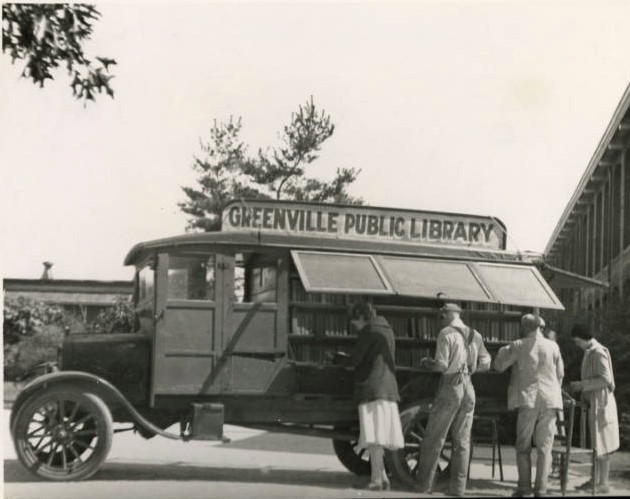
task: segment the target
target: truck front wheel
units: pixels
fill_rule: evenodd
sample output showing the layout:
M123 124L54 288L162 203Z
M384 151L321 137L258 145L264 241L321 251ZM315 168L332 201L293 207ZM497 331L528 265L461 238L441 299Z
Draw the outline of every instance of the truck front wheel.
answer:
M96 395L65 387L38 391L23 403L16 415L11 431L17 455L21 463L32 473L41 478L58 481L79 480L86 479L95 473L106 458L111 446L113 435L113 426L111 413L106 404Z

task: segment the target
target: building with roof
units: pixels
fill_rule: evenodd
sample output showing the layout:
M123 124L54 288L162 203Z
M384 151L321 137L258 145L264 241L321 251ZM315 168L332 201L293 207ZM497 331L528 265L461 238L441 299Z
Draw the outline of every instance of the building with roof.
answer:
M586 276L581 285L556 283L562 301L569 310L586 311L605 308L609 301L619 299L630 300L630 84L626 89L571 198L560 218L545 249L545 262L562 270L558 275L562 278L562 271ZM553 279L550 284L554 287Z
M92 322L100 312L115 305L116 301L120 299L127 299L133 294L133 281L62 280L54 280L50 271L52 264L48 262L44 262L45 269L41 279L27 279L7 278L3 279L3 289L5 298L15 298L22 297L47 304L56 305L86 322Z

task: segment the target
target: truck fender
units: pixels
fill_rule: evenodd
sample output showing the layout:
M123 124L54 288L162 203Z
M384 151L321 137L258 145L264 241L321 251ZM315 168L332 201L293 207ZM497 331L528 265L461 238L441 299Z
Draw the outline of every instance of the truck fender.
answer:
M106 380L93 374L79 371L57 371L37 377L23 387L19 393L12 407L10 418L10 428L13 429L14 421L23 403L35 392L53 386L66 386L93 393L101 398L110 408L115 405L124 408L138 425L149 431L171 439L183 440L182 436L164 431L149 421L141 414L135 408L116 387Z

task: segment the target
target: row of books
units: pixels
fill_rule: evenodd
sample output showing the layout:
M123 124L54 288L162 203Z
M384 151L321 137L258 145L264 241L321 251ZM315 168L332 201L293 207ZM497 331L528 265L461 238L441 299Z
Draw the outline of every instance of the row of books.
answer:
M291 321L291 333L295 335L334 336L345 336L353 334L350 330L347 314L328 311L298 310L292 310ZM387 315L386 319L392 328L396 338L435 340L439 331L435 318L429 317L399 316Z
M519 307L510 305L505 305L493 303L468 302L464 306L465 310L472 311L481 311L504 312L511 312L520 310Z
M421 358L434 356L434 349L426 348L403 348L397 347L395 353L395 364L400 367L419 367Z
M468 321L468 325L474 328L483 336L484 340L494 342L508 342L519 338L520 334L520 326L519 322L485 318L486 319L470 318Z
M324 345L318 344L292 343L290 349L292 360L302 362L323 363L327 361L326 352L333 352L342 351L350 354L351 347L346 344L333 345L329 344ZM425 357L433 357L434 353L433 349L427 348L397 348L395 354L395 364L399 367L419 367L421 359Z
M346 313L322 310L321 311L293 309L291 313L291 334L302 336L326 336L331 337L352 335ZM431 341L436 339L440 329L435 316L385 315L385 317L391 326L396 338L427 340ZM467 322L470 326L479 331L486 341L499 342L507 342L517 339L520 335L520 325L518 321L509 321L487 318L472 318Z
M466 308L467 310L474 311L501 311L501 305L499 304L490 303L468 302Z
M521 331L520 322L504 322L503 325L504 328L502 332L501 336L498 341L513 341L521 337Z
M439 331L439 327L436 318L431 316L402 316L386 315L385 318L391 326L396 337L401 338L431 340L435 340Z
M315 312L313 311L293 310L291 318L291 334L303 336L304 335L323 336L349 336L348 318L346 314L342 314L326 311Z
M293 360L300 362L322 363L326 361L326 352L345 351L348 350L341 350L333 345L302 344L298 343L292 343L290 346L290 354Z
M437 320L431 316L394 316L388 315L386 318L391 326L397 338L402 338L428 340L436 340L438 334L440 330ZM499 342L508 342L520 338L520 325L518 321L508 321L498 318L472 318L467 320L467 324L477 330L483 337L486 341Z

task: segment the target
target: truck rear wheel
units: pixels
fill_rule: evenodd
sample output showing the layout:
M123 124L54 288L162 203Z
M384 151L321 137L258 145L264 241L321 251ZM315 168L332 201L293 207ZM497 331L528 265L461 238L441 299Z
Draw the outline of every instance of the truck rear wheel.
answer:
M385 453L385 460L387 468L391 473L394 479L402 485L408 487L413 488L416 484L416 476L422 442L424 438L426 424L428 420L428 412L426 412L426 404L416 404L406 408L400 413L401 421L405 444L405 448L394 451L389 451ZM444 470L449 464L449 456L445 454L443 450L440 456L440 461L438 465L436 480L440 480Z
M358 441L358 436L357 439L351 441L345 440L333 440L333 446L335 453L342 464L351 472L358 476L363 476L370 475L371 470L368 452L364 449L360 449L357 447Z
M106 404L96 395L65 387L35 392L18 410L11 431L17 455L21 463L32 473L40 478L59 481L80 480L85 479L94 474L105 460L110 449L113 436L112 416Z

